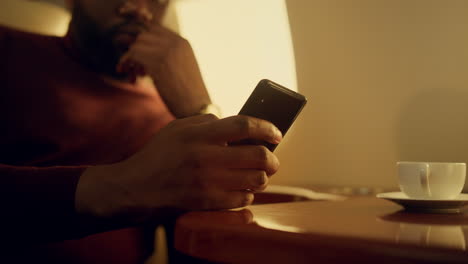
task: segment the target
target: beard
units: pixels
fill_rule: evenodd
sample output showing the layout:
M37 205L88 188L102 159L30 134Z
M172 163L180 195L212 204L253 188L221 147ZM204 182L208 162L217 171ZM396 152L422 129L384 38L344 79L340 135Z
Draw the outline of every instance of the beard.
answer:
M105 30L99 28L99 23L92 18L81 5L79 1L77 1L72 11L72 18L70 26L74 33L72 39L79 52L83 60L91 70L118 78L123 78L122 74L116 73L116 67L121 57L128 49L128 45L124 45L113 42L115 36L118 32L120 27L126 23L113 26Z

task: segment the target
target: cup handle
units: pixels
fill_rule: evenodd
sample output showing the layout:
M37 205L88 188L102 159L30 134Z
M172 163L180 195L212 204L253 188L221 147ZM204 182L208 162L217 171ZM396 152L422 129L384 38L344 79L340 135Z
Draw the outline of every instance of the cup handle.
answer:
M432 194L429 185L429 180L430 170L428 165L426 163L426 168L424 169L420 169L420 182L423 190L427 196L428 197L432 197Z

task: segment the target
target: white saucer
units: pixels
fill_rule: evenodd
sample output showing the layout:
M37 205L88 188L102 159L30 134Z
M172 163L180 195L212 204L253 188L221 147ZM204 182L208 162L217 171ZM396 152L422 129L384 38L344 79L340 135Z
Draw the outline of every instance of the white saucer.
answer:
M390 192L388 193L381 193L376 195L376 197L388 200L398 204L402 206L409 211L413 211L431 213L460 213L463 208L468 205L468 194L461 194L453 199L445 200L423 199L414 199L410 198L401 192Z

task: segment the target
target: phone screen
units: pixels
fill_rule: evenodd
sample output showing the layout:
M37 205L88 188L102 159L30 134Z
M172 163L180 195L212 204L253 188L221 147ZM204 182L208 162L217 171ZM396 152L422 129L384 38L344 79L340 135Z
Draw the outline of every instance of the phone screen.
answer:
M240 111L238 115L246 115L266 120L272 123L282 132L284 136L295 120L307 102L307 99L302 95L272 81L264 79L260 81ZM256 142L252 140L241 141L242 144L262 144L272 151L276 148L276 145L266 142Z

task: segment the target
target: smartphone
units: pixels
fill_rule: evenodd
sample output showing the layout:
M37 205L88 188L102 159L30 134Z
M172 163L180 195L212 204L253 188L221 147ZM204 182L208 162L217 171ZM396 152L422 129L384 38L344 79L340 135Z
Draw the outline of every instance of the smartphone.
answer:
M238 115L246 115L266 120L272 123L281 131L284 136L295 120L307 102L307 99L302 95L285 87L270 80L262 79L258 84L240 111ZM263 145L273 152L277 146L268 142L258 142L258 141L248 139L235 144L261 144Z

